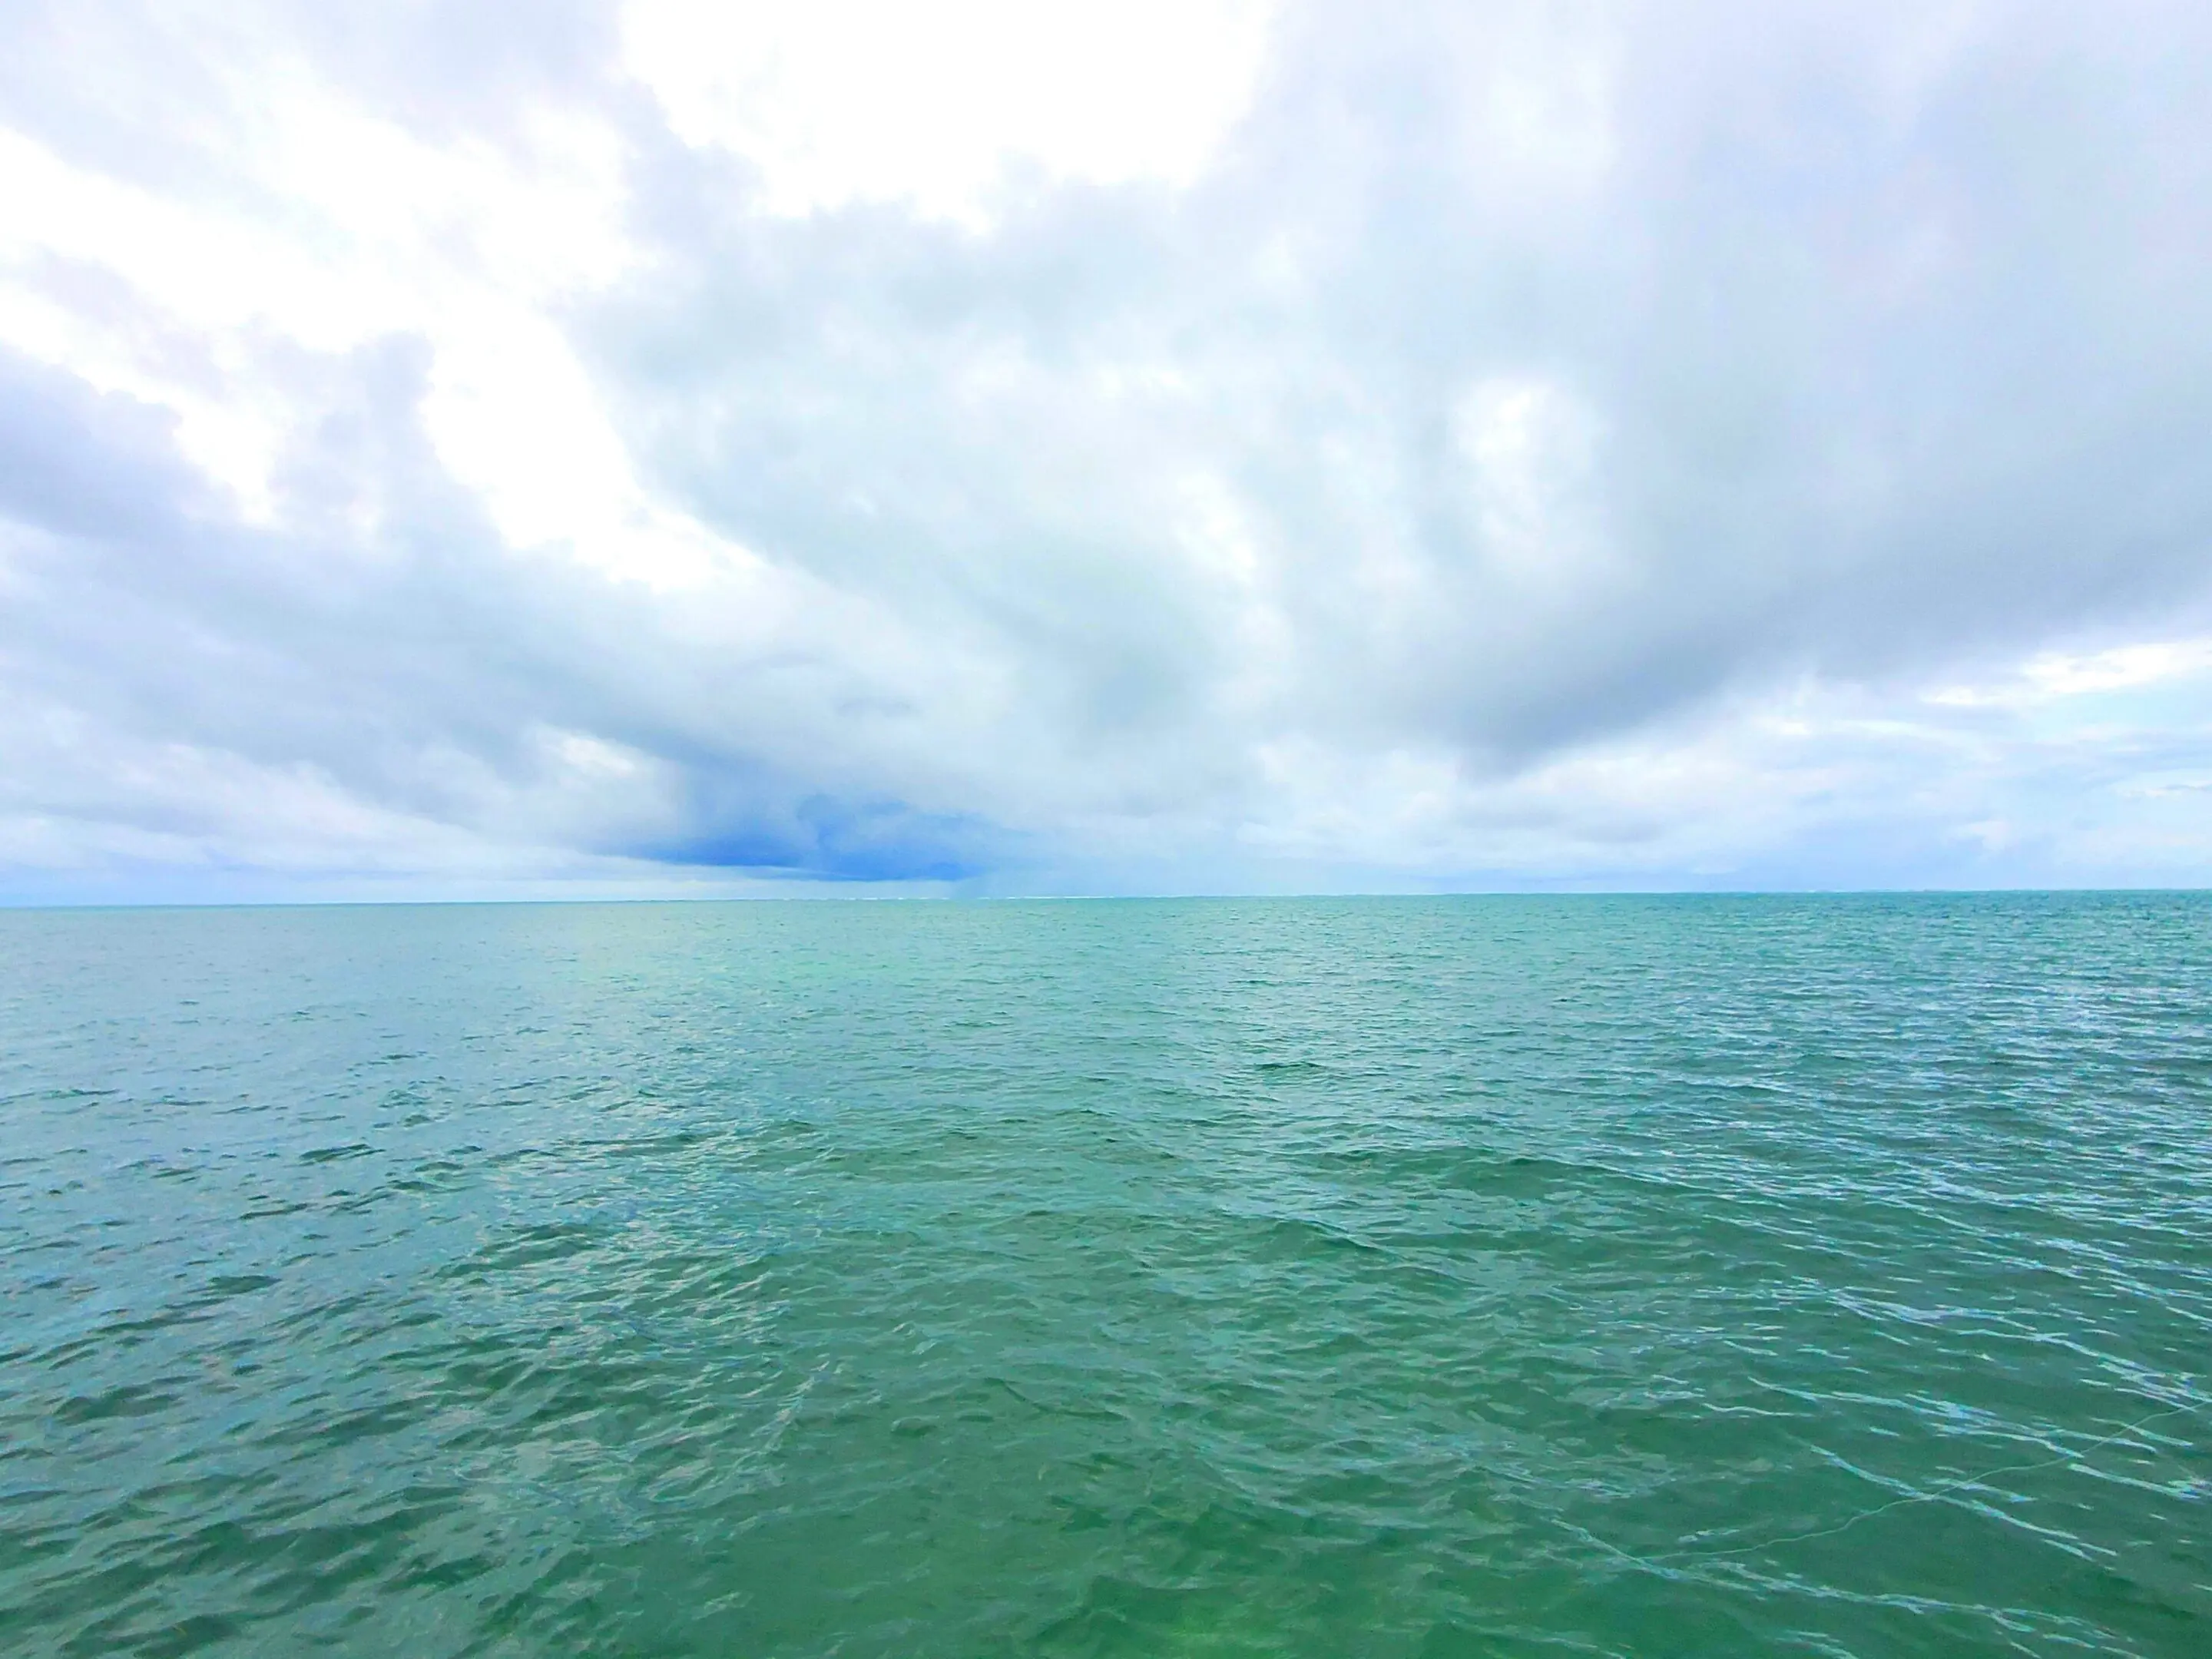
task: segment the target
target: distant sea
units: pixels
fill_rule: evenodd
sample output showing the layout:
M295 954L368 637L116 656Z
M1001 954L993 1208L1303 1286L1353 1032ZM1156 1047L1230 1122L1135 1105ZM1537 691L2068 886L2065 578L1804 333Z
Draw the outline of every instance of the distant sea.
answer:
M526 906L0 912L0 1653L46 1655L1350 1656L2212 1655L2212 897L2133 895Z

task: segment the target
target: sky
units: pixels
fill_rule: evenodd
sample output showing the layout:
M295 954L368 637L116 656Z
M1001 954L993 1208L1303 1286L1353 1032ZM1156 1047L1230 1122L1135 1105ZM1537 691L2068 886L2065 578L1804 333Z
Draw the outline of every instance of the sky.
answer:
M1296 0L0 0L0 901L2189 885L2212 884L2212 7L2187 3L1297 3Z

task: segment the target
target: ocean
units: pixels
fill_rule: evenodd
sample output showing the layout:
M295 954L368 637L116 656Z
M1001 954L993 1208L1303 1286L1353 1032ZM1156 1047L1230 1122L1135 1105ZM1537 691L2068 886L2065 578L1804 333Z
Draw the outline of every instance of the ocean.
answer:
M2212 896L2144 895L738 903L0 912L0 1653L46 1655L1290 1656L2212 1654Z

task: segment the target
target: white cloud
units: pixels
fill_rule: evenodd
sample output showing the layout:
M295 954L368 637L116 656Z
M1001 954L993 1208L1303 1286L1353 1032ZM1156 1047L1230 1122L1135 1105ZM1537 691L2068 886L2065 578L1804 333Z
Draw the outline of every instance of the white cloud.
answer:
M554 0L487 33L451 4L162 8L93 0L11 13L0 50L0 881L129 869L594 882L727 869L996 885L2170 880L2212 878L2202 780L2212 772L2212 393L2210 100L2165 70L2212 46L2197 10L2146 3L2118 29L2072 14L1873 5L1745 20L1737 9L1519 3L713 6Z
M433 145L397 121L359 108L290 55L271 51L234 67L235 133L220 155L229 202L182 202L69 162L21 135L0 132L1 339L29 355L172 410L184 451L264 523L274 514L270 477L304 412L260 366L273 348L337 354L394 332L422 337L433 351L422 419L441 458L518 546L558 544L611 574L682 584L730 554L697 526L647 500L558 319L563 307L630 273L640 257L623 231L622 152L609 125L588 112L536 112L500 145L479 137ZM119 329L55 300L76 272L98 272L149 313L149 324ZM195 348L179 362L173 343L181 337Z
M980 228L990 222L994 197L1024 167L1055 180L1191 182L1246 107L1262 64L1273 7L1260 0L1086 0L1040 6L1020 0L945 0L923 6L891 0L758 0L709 7L683 0L629 0L621 12L623 63L658 100L684 143L728 149L759 167L767 210L798 216L866 201L905 203L921 213Z
M2212 677L2212 638L2142 641L2087 652L2041 651L2029 657L2008 673L1991 680L1942 686L1926 694L1929 703L1952 708L2025 709Z

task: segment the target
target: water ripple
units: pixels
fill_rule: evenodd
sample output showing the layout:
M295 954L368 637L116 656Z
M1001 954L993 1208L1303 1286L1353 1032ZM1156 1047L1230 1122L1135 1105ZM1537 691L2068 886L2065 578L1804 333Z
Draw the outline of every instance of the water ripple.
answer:
M2147 895L1848 899L1353 901L960 906L799 904L0 915L0 1648L12 1654L1475 1655L2212 1652L2212 900Z

